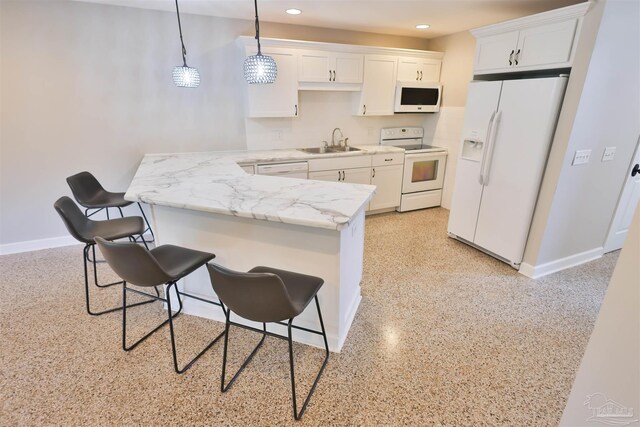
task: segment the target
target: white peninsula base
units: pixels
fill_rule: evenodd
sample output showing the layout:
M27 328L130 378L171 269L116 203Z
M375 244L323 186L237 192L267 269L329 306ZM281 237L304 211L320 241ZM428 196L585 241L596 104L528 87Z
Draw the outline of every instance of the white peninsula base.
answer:
M215 253L216 257L212 262L239 271L247 271L255 266L262 265L322 277L325 283L318 294L330 350L338 353L343 346L361 299L360 283L362 276L364 233L364 207L357 212L347 226L339 230L334 230L199 211L156 205L151 205L157 244L172 244ZM211 286L209 276L205 268L201 268L179 282L180 290L203 298L217 300ZM224 316L219 307L186 298L183 309L185 313L224 322ZM321 330L313 302L293 323L299 326ZM322 337L294 329L293 340L323 348ZM286 327L272 323L267 330L286 336ZM261 325L233 315L232 320L262 329Z

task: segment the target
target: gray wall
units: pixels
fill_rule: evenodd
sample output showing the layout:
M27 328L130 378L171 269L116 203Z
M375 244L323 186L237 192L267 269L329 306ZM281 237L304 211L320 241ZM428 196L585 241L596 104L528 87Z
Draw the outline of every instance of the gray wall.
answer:
M597 2L585 19L585 26L566 94L536 210L524 261L533 267L590 251L596 251L603 246L640 132L640 69L638 52L640 38L638 0L610 0ZM592 149L590 164L571 166L574 152L581 149ZM610 162L600 162L606 146L617 146L616 158ZM599 22L606 5L607 15Z
M19 1L0 0L1 115L0 130L0 244L66 236L66 231L51 206L58 197L69 193L64 177L83 170L92 171L108 189L125 191L144 153L241 149L246 147L244 112L241 97L245 83L242 78L243 53L233 43L238 36L252 34L254 22L184 14L182 20L189 64L199 69L202 81L199 89L176 88L171 81L171 68L181 64L180 46L175 13L57 0ZM261 28L262 36L426 49L427 40L265 23Z
M560 423L560 426L605 425L600 419L586 421L594 412L583 404L589 396L599 393L633 410L633 417L627 418L635 421L632 425L638 426L640 398L640 288L638 279L640 252L640 210L636 210L635 216L609 285L594 328ZM591 402L596 406L602 404L602 396L598 396Z

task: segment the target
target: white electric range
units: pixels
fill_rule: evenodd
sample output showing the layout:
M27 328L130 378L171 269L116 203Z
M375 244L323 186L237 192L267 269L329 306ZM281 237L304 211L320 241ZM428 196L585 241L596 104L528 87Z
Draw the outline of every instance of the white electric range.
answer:
M380 144L405 148L405 158L402 188L401 204L397 211L402 212L438 206L441 204L443 183L447 156L446 148L423 144L424 130L420 127L404 127L400 128L382 128L381 133Z

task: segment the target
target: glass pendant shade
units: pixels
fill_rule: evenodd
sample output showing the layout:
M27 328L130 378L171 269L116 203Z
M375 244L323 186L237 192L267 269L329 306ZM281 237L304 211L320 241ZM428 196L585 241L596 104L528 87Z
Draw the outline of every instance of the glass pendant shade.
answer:
M277 75L277 67L276 63L272 57L258 53L258 54L247 57L244 63L244 77L249 84L269 84L275 82Z
M173 72L173 80L176 86L178 87L197 88L200 83L200 76L198 70L195 68L184 65L185 66L178 66L174 67Z

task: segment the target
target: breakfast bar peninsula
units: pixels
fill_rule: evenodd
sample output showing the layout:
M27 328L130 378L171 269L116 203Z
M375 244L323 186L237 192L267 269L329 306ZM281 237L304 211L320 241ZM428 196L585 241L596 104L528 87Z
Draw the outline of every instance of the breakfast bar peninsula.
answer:
M262 265L321 277L326 282L318 294L331 351L340 351L345 340L361 299L360 283L362 275L364 240L364 214L366 205L375 192L375 186L248 174L235 162L247 159L247 154L209 153L149 154L144 157L125 196L127 200L149 204L155 226L156 244L172 244L215 253L213 262L238 271L247 271L253 267ZM179 285L183 291L208 299L216 300L206 269L200 269L181 281ZM223 312L218 308L196 300L186 299L183 312L224 322ZM318 329L315 307L310 306L296 321L297 326ZM322 337L296 329L293 338L297 341L322 347ZM268 325L268 331L283 334L287 330L283 325ZM235 319L249 325L258 326L246 319Z

